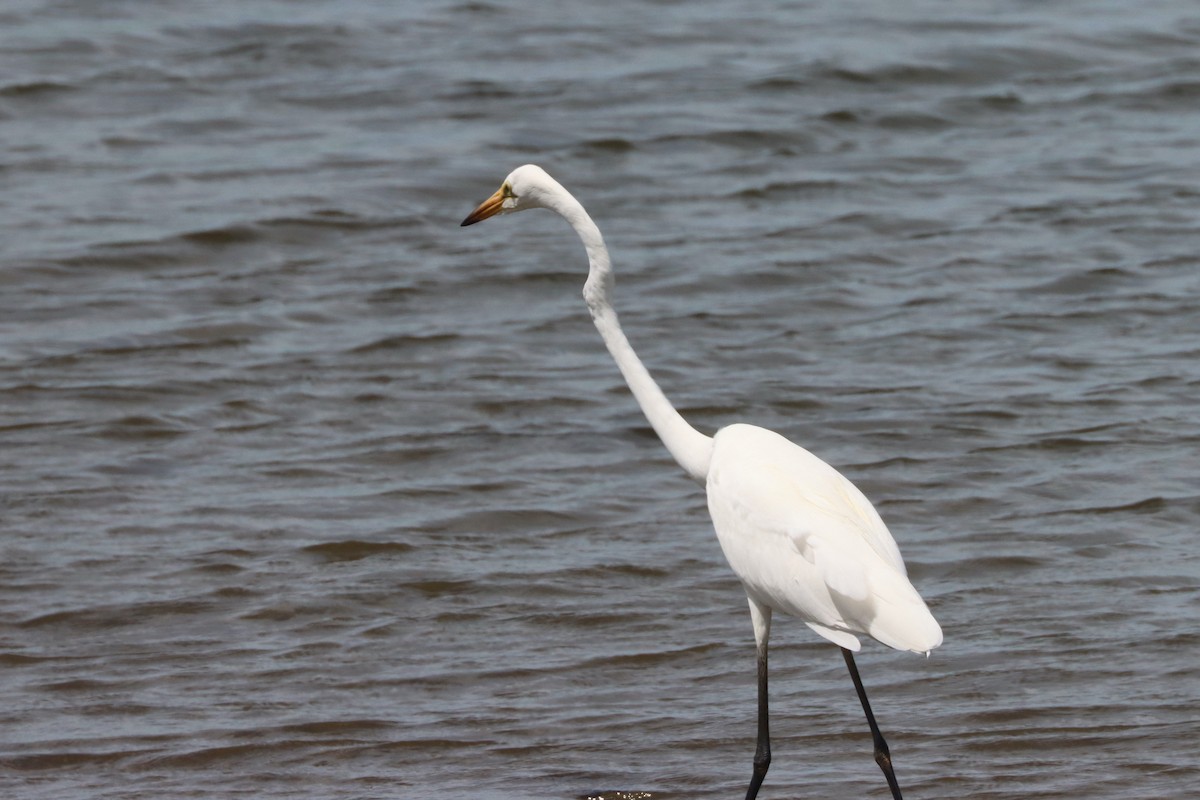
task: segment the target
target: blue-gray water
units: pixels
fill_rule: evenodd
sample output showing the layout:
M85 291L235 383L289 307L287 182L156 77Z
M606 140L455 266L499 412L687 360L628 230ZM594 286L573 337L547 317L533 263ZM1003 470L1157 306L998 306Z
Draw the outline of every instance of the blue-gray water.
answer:
M711 533L701 490L683 477L645 423L593 330L579 295L587 263L571 231L551 214L530 213L461 230L457 223L519 163L540 162L581 199L606 233L619 274L617 302L629 337L674 402L703 431L741 420L776 428L840 468L877 503L946 636L929 660L868 644L858 660L908 798L1162 798L1191 796L1199 779L1200 442L1200 10L1168 2L656 3L95 2L23 0L0 9L0 795L15 798L571 798L602 789L646 790L668 799L741 797L754 747L754 652L745 600ZM777 620L772 653L774 761L761 797L887 797L840 655L799 623Z

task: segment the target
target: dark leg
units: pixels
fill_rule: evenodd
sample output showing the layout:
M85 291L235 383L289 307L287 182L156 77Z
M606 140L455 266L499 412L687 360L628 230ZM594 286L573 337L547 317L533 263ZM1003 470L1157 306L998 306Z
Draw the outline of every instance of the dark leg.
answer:
M901 793L893 771L889 749L877 725L872 712L851 651L845 648L841 649L871 730L873 738L875 760L883 772L893 796L894 800L902 800Z
M764 779L771 761L768 714L768 671L767 646L764 641L757 649L758 695L758 726L756 751L754 756L752 778L747 791L746 800L754 800Z

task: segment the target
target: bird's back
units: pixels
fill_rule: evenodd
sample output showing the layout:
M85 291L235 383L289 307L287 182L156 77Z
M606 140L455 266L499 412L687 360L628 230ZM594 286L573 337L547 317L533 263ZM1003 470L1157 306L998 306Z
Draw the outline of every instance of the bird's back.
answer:
M854 485L822 460L774 432L739 423L716 433L707 481L708 501L716 532L725 555L752 598L779 611L799 617L820 634L842 646L858 650L856 634L865 633L894 648L926 653L943 641L940 628L907 578L905 567L893 537L871 504Z

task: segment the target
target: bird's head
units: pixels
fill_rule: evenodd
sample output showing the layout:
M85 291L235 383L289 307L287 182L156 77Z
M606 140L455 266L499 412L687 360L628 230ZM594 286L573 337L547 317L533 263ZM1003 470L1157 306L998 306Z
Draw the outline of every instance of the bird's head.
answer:
M545 198L559 185L544 170L535 165L530 164L519 167L509 174L497 191L480 205L462 221L461 226L470 225L496 215L546 206Z

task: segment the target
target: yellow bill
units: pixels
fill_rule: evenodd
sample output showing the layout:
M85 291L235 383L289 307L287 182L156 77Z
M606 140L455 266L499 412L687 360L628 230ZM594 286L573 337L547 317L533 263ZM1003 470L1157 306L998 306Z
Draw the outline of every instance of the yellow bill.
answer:
M482 203L461 222L461 226L467 226L486 219L493 216L502 210L504 201L508 195L506 191L507 186L503 186Z

